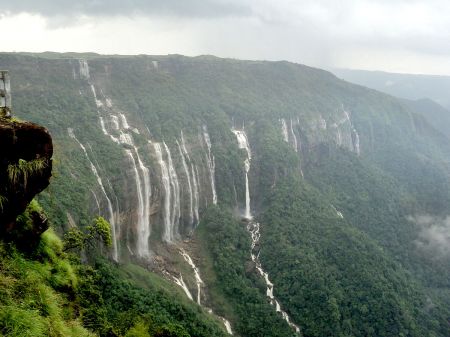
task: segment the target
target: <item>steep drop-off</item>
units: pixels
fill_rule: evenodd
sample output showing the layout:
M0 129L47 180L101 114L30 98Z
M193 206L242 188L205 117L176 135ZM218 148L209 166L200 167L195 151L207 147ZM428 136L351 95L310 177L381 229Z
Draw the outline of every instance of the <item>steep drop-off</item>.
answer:
M450 298L449 273L444 269L450 257L444 256L437 260L421 251L419 243L427 229L412 221L416 215L447 216L450 202L450 172L445 164L450 156L448 141L434 127L401 100L345 82L324 71L286 62L252 62L203 57L162 56L113 57L94 55L53 55L51 60L42 55L1 54L0 61L14 76L12 83L16 103L24 117L48 125L55 137L58 176L48 192L40 199L62 231L72 221L85 225L93 215L102 215L112 223L114 245L109 257L121 263L136 262L180 285L184 293L230 321L234 333L243 336L285 336L296 333L297 325L305 336L364 336L397 335L422 336L426 333L444 336L448 333L448 312L442 302ZM257 225L258 241L252 241L240 219L253 217ZM269 303L281 303L282 312L273 307ZM180 256L180 246L191 259ZM263 322L272 322L267 330ZM196 250L194 241L203 248ZM29 109L31 101L37 109ZM207 240L218 243L212 247ZM289 326L282 315L294 325ZM205 284L200 286L198 275Z

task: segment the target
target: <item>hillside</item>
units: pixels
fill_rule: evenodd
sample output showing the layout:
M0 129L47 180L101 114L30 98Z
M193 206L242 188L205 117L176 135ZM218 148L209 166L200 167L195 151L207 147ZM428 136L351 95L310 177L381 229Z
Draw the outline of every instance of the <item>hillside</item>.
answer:
M120 278L128 267L127 279L136 284L136 299L124 301L125 287L103 283L101 287L110 318L123 322L130 307L145 316L160 299L153 297L142 305L143 289L160 285L179 288L179 294L164 303L187 300L196 310L215 313L194 319L219 319L238 336L447 336L449 332L450 274L445 232L450 201L449 140L428 118L426 105L421 113L402 100L343 81L325 71L287 62L242 61L205 56L191 58L178 55L117 57L86 54L0 54L0 66L11 73L14 111L21 118L45 125L53 136L55 165L53 182L38 198L60 235L75 225L85 229L98 214L108 220L112 229L112 248L84 252L92 262L101 255L111 261L98 264L96 270L108 279Z
M391 73L379 71L371 71L344 69L333 69L332 72L337 76L347 81L365 86L371 88L402 98L412 100L418 100L427 98L431 99L448 110L450 107L450 101L448 97L448 93L450 88L450 76L445 76L429 75L409 74Z

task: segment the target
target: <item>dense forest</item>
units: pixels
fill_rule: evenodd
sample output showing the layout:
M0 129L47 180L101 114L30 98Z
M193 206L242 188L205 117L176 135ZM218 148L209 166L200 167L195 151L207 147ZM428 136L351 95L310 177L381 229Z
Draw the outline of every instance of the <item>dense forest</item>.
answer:
M48 188L31 193L25 192L52 167L47 164L30 169L30 183L22 182L24 168L38 163L20 154L12 156L0 148L0 221L4 218L0 251L0 333L9 336L226 336L230 324L234 336L348 336L449 336L450 275L448 250L441 246L446 228L450 200L449 139L424 115L435 107L425 103L419 110L402 100L340 80L326 71L287 62L240 61L206 56L191 58L178 55L122 57L91 54L0 54L0 64L10 70L14 97L14 119L2 120L0 130L9 136L29 121L45 126L53 139L52 174ZM11 199L19 185L28 206L13 216ZM36 225L37 219L46 219L44 229ZM19 171L14 181L7 172Z

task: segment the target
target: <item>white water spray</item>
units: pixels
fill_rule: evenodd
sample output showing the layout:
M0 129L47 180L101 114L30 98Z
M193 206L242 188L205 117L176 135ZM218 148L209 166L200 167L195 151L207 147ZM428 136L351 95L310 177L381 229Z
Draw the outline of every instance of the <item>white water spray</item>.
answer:
M289 138L287 124L285 119L283 118L284 119L280 119L282 129L282 133L284 141L287 143L289 143Z
M113 259L118 262L118 254L116 234L116 220L115 215L111 201L107 194L103 184L103 182L99 174L97 169L91 160L84 145L77 139L74 133L73 129L69 128L68 131L69 136L77 142L83 151L87 159L90 164L91 170L96 178L101 190L104 195L107 202L109 216L108 220L111 225L112 232L113 250Z
M203 125L203 138L205 143L207 147L207 156L206 156L210 175L211 185L213 200L213 205L217 204L217 196L215 182L215 159L213 155L212 155L210 138L206 125Z
M136 191L138 202L138 206L137 213L138 217L137 224L137 234L136 250L138 255L142 257L148 257L150 253L148 241L151 233L150 218L150 207L151 193L150 176L148 168L144 165L141 159L137 148L134 144L132 136L128 132L130 127L124 114L113 110L112 100L104 95L100 89L100 98L97 94L95 87L92 83L88 82L90 86L96 105L101 128L104 135L109 136L114 143L120 144L124 144L132 148L133 152L127 148L125 151L132 165L136 186ZM107 114L107 118L110 118L111 123L106 124L103 115ZM119 133L119 138L109 132L108 127L114 132ZM89 74L89 67L86 61L83 66Z
M189 223L192 225L194 222L193 200L193 192L190 173L186 162L185 154L178 141L176 141L182 161L182 164L187 181L189 198Z
M204 283L202 279L201 278L199 269L197 267L188 253L182 248L180 248L179 252L187 263L189 264L192 269L193 270L197 288L197 304L201 305L201 289L204 285ZM223 317L219 316L218 316L223 323L228 334L233 335L231 325L229 321ZM209 308L205 307L210 314L213 314L213 310ZM192 295L191 295L190 299L193 300Z
M293 128L293 122L291 118L290 123L290 131L292 138L293 143L292 145L295 151L298 152L298 143L296 135Z
M270 281L268 273L263 270L261 263L259 259L259 251L257 252L254 250L259 246L260 234L260 227L259 223L251 221L247 225L247 229L251 236L252 243L251 248L251 259L255 264L259 274L262 276L266 284L266 296L269 298L271 305L275 306L276 312L279 312L282 316L282 317L288 324L296 333L300 334L300 327L293 323L287 313L281 309L281 305L280 304L273 294L274 288L274 284Z
M168 169L170 178L170 182L172 190L172 201L171 220L171 224L173 227L172 231L173 235L177 235L177 231L179 222L181 216L180 199L180 190L179 183L176 171L174 167L169 147L163 142L167 157Z
M163 240L167 242L171 242L173 238L173 229L171 225L171 210L170 212L171 192L169 171L165 161L163 157L162 147L160 143L153 143L154 148L156 157L158 162L160 166L161 174L161 181L164 192L164 196L163 203L164 207L163 210L163 217L164 227Z
M173 277L175 283L181 287L189 299L193 301L193 297L183 279L182 275L180 273L180 277L178 278L174 276Z
M87 61L83 59L79 59L79 73L80 79L82 79L89 80L90 78L89 67Z
M246 149L247 157L244 162L245 176L245 192L246 190L245 199L245 210L244 217L247 219L252 219L251 210L251 205L250 192L248 174L250 170L251 158L251 152L248 140L245 131L241 130L232 129L231 131L234 133L237 139L239 148L242 149Z

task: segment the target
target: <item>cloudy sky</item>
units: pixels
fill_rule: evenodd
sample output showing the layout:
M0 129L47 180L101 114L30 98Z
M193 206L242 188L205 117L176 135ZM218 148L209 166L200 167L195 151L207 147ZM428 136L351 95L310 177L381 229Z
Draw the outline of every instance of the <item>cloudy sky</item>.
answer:
M450 75L450 1L442 0L196 0L0 0L0 29L2 33L1 51L74 51L79 52L90 51L107 54L164 54L175 53L189 55L212 54L217 56L247 59L287 60L325 68L340 67L401 72Z

